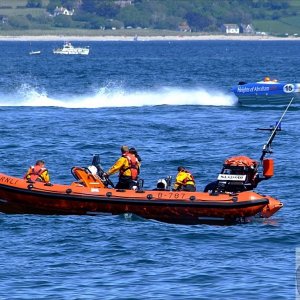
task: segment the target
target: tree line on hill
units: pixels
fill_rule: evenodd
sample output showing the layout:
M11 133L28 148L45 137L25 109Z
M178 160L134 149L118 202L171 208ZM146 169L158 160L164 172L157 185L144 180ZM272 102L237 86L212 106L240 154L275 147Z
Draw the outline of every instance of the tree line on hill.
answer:
M30 29L39 28L44 29L56 27L94 29L148 28L149 29L157 29L180 30L198 32L216 32L220 30L221 25L225 23L250 24L255 20L275 20L284 17L297 15L297 12L291 8L291 0L245 0L241 1L237 0L161 0L49 0L48 5L44 8L42 0L28 0L26 7L34 9L44 9L44 14L31 14L8 17L6 22L2 21L1 28L4 29L16 28L21 29ZM70 14L57 11L57 8L65 8Z

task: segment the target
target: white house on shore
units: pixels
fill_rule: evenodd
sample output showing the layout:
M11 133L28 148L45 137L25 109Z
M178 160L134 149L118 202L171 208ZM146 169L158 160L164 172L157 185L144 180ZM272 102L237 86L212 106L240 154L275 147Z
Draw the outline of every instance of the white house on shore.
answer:
M179 24L178 29L180 32L191 32L191 28L189 26L187 22L183 22Z
M240 33L240 29L238 25L236 24L223 24L221 27L221 31L227 34L238 34Z
M70 10L67 10L69 9L63 7L59 7L57 6L54 11L54 15L53 13L54 16L63 15L72 16L74 13L74 9Z
M114 4L120 7L123 8L127 6L134 5L134 0L117 0L113 2L116 3Z
M255 31L252 25L250 24L241 24L240 27L240 33L247 34L255 34Z
M246 34L255 34L255 31L252 25L250 24L239 24L241 25L235 24L223 24L221 27L221 31L227 34L241 34L239 33Z
M236 24L223 24L221 27L221 31L226 33L229 34L239 34L240 32L240 27Z

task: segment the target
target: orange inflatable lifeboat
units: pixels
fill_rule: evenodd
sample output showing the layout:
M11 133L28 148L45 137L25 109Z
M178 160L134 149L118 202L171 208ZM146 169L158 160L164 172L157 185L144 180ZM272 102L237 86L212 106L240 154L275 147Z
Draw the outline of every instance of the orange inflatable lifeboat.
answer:
M45 184L41 182L29 182L24 179L10 176L5 174L0 174L0 212L15 214L59 214L66 215L74 214L78 215L89 214L109 214L113 215L124 214L134 214L143 218L178 224L197 224L201 223L218 224L231 224L245 222L253 217L269 218L284 206L280 201L270 196L260 194L254 190L261 181L271 178L274 173L274 163L272 159L266 159L264 155L272 153L271 144L277 132L278 126L293 100L293 97L273 131L270 137L264 146L260 160L263 170L262 176L259 175L258 168L260 164L256 161L246 156L236 156L226 159L217 180L207 185L203 192L174 191L169 187L148 190L144 190L142 184L137 184L137 190L127 190L115 189L112 182L106 177L100 165L100 155L95 155L91 166L87 168L73 167L71 171L76 180L69 185L53 184Z
M27 213L32 214L87 214L91 215L106 214L133 214L148 219L152 219L164 222L182 224L199 224L203 223L216 224L232 224L246 222L252 217L257 216L268 218L281 208L282 204L274 198L262 195L248 188L241 188L245 182L238 177L236 181L224 178L219 181L223 182L212 191L200 192L173 191L169 188L156 190L144 190L141 186L136 190L119 190L108 186L113 184L109 179L104 177L100 164L89 168L73 167L71 171L76 180L69 185L53 184L45 184L41 182L28 182L24 179L9 176L4 174L0 174L0 211L4 213L17 214ZM223 180L231 181L229 190L224 190ZM227 170L223 175L239 175L237 174L226 174ZM226 167L225 171L228 167L228 163L224 163ZM232 182L238 182L237 187Z

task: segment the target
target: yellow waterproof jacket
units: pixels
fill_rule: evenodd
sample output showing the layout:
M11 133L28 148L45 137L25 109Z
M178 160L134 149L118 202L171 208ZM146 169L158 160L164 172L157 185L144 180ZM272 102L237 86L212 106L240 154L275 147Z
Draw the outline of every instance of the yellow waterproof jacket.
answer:
M28 180L30 179L34 181L39 181L46 182L46 183L50 182L50 176L48 170L45 168L39 168L36 170L34 166L33 166L29 168L24 178Z
M121 176L131 176L131 172L129 162L127 158L123 156L121 157L120 157L114 165L108 170L107 174L110 175L114 174L119 171ZM138 167L140 167L140 163L138 162L137 161Z
M47 169L46 168L40 176L43 178L44 182L48 183L49 181L50 183L50 177L49 173Z
M194 178L192 174L186 171L179 171L176 177L176 182L175 180L174 187L172 187L176 190L180 189L181 186L190 185L191 185L195 186L195 182Z

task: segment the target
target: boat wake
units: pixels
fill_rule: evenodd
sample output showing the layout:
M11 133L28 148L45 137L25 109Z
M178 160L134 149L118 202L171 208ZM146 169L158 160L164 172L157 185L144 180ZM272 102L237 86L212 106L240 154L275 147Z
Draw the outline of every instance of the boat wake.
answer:
M14 94L0 94L0 106L22 106L45 107L81 108L97 108L120 107L136 107L147 106L170 105L176 106L183 105L223 106L232 106L237 104L237 100L235 96L221 91L208 91L203 88L184 89L180 88L164 88L157 90L147 91L137 90L129 91L124 89L103 87L92 93L88 94L54 95L50 96L46 91L35 88L27 84L23 84Z

